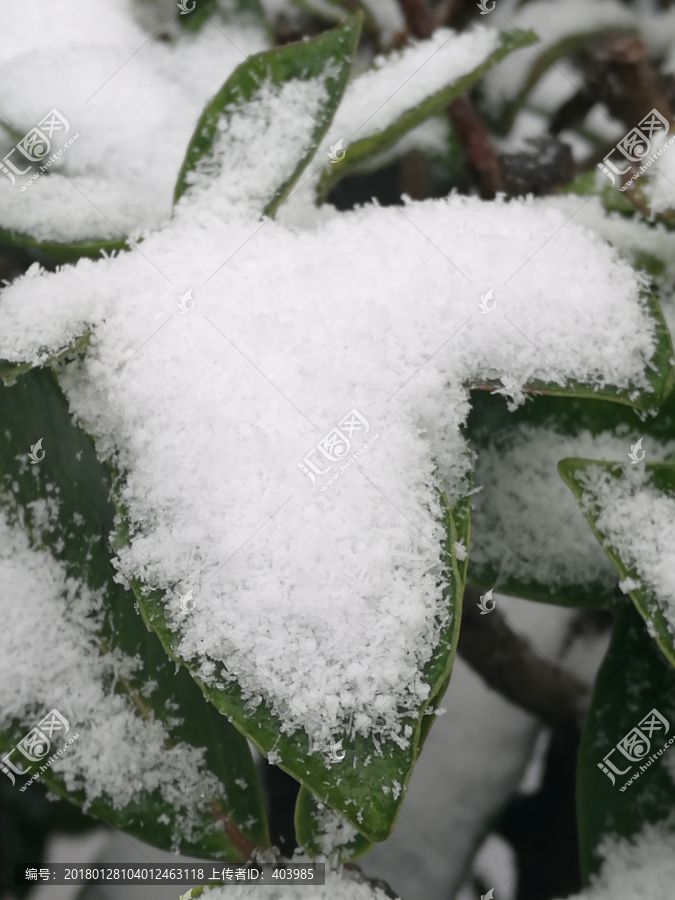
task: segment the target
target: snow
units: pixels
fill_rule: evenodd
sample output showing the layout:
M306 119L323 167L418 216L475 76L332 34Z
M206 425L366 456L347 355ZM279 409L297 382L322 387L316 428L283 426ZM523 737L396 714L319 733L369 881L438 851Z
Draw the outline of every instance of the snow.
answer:
M544 73L533 89L528 101L531 106L553 113L565 102L572 98L579 88L579 76L568 60L562 59Z
M649 208L652 213L663 213L675 210L675 145L675 137L671 135L667 136L663 135L660 140L656 141L645 162L655 156L657 157L648 173L640 179L639 186L643 188Z
M345 140L345 149L356 140L361 140L391 126L406 112L414 108L430 96L473 70L500 46L499 33L483 25L459 34L448 28L438 28L428 40L412 40L401 50L376 58L373 68L356 78L348 85L326 139L329 145L341 138Z
M15 4L5 0L1 4L4 37L0 67L0 108L19 133L25 134L53 108L58 109L79 137L58 162L62 175L53 171L20 193L21 177L14 186L0 174L0 227L31 235L40 240L72 241L99 238L117 238L157 226L169 218L176 179L195 125L207 101L248 54L265 49L265 41L259 30L222 24L217 29L208 24L197 33L186 33L172 40L163 40L142 28L132 14L133 4L119 0L98 0L94 5L71 0L55 0L46 11L38 0Z
M601 199L595 195L585 199L581 208L579 208L579 197L572 195L548 196L543 202L568 216L574 215L574 221L592 230L615 247L625 259L638 266L645 256L656 258L663 266L663 272L654 278L659 294L659 300L665 320L671 334L675 333L675 297L672 286L675 281L675 232L667 230L663 223L649 224L641 216L627 217L614 212L608 214L604 209ZM606 183L604 176L599 177Z
M317 799L314 815L314 830L322 856L328 861L331 857L337 858L340 848L347 845L356 838L359 833L344 817Z
M493 202L457 197L383 209L373 207L334 216L316 227L294 231L275 222L222 221L217 193L211 211L208 193L183 206L167 228L143 241L143 253L80 263L49 275L34 268L3 291L0 307L0 359L40 361L90 326L94 337L82 367L70 366L60 378L71 405L97 439L98 452L122 471L121 500L130 515L133 551L118 561L120 575L166 591L167 617L180 638L179 651L212 686L236 678L252 706L264 696L289 731L302 727L326 751L347 729L409 743L400 720L404 710L417 710L429 691L416 677L431 653L448 610L442 595L438 484L448 489L451 500L463 492L469 459L458 429L469 410L465 383L497 370L508 392L519 399L528 379L641 386L653 346L653 327L638 297L644 281L601 240L537 201ZM298 466L345 416L355 409L379 439L323 493ZM195 309L184 316L176 311L177 297L194 286ZM494 285L497 306L489 316L480 315L479 297ZM193 588L196 614L182 613L178 600Z
M473 871L483 884L494 885L500 900L516 900L516 894L518 883L518 871L516 854L509 843L496 834L490 834L481 847L473 861Z
M68 720L70 728L68 739L79 735L51 767L71 790L85 790L85 810L96 798L104 798L118 810L155 790L180 813L174 827L174 841L185 831L189 835L207 797L223 797L224 788L205 767L203 751L179 742L171 746L170 736L160 721L139 717L129 697L112 692L117 681L133 672L140 662L124 656L118 651L102 654L96 631L102 615L103 598L67 576L63 568L45 551L32 548L23 527L0 513L0 615L4 624L0 638L0 705L7 720L20 722L26 733L55 707ZM10 760L21 767L18 750Z
M656 825L647 825L637 837L630 841L623 839L606 839L601 849L604 862L599 876L595 879L590 887L568 900L634 900L639 897L648 900L667 900L672 894L672 884L675 877L675 855L673 851L673 832L666 822Z
M577 503L557 471L557 462L566 457L623 460L630 447L640 436L640 422L636 415L634 433L625 428L623 434L603 433L595 437L585 430L574 436L559 433L554 426L543 428L522 424L503 435L492 435L490 447L479 450L475 472L475 485L484 487L472 500L472 526L471 563L479 568L488 565L499 569L499 581L519 573L519 577L548 585L554 594L556 588L582 583L601 583L610 589L618 580L616 569L599 545ZM650 437L643 445L652 462L675 454L675 440L661 444Z
M642 587L655 598L664 615L672 634L675 633L675 498L649 484L649 472L644 467L627 464L622 479L611 478L603 468L594 465L578 475L584 490L584 501L596 517L596 526L606 537L608 546L613 547L628 568L634 568L642 582ZM630 585L624 584L626 591Z

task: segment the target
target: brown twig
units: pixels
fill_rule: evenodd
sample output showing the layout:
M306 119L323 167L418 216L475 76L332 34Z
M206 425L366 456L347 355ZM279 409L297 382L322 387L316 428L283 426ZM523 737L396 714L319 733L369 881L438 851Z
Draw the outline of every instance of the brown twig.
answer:
M426 0L398 0L405 18L408 33L414 37L425 39L430 37L434 29L432 14L431 10Z
M462 5L462 0L442 0L432 9L432 20L433 30L440 27L449 26L453 24L454 20Z
M594 47L585 72L589 91L596 99L605 103L612 116L621 120L631 129L655 107L668 121L672 121L672 111L664 84L650 61L643 41L638 35L624 32L612 32L605 35Z
M478 174L483 196L487 199L493 198L497 192L503 190L503 181L499 159L491 143L487 129L475 110L467 93L461 95L447 106L447 112L451 125L464 149L468 160Z
M490 687L518 706L533 714L553 728L572 729L578 728L588 694L588 688L571 675L538 654L527 640L515 633L498 610L494 609L487 615L482 615L477 608L481 594L474 588L467 585L464 595L464 609L458 648L458 653Z

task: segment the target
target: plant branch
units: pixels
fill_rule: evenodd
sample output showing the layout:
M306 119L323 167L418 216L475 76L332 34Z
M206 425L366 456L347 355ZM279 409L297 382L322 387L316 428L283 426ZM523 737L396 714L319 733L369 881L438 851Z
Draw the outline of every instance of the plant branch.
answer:
M424 39L429 38L434 30L434 24L431 10L426 0L398 0L405 18L408 33L414 37Z
M464 594L463 616L458 648L458 653L490 687L515 704L536 716L553 728L572 729L578 728L589 693L586 686L554 664L539 655L528 641L513 631L499 611L495 609L487 615L482 615L477 608L480 592L467 584Z
M476 112L468 94L464 93L447 106L447 113L451 124L463 148L469 162L477 172L483 195L487 200L493 198L498 191L503 190L503 182L500 161L491 143L488 131L483 122Z

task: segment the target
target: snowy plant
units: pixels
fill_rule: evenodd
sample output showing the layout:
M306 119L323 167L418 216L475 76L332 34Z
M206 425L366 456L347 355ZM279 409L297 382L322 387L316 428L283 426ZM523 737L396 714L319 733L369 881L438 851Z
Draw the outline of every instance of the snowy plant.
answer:
M105 0L96 9L58 0L33 35L1 49L0 67L12 72L54 31L71 55L65 64L48 53L29 69L23 90L0 78L4 129L0 189L0 244L20 271L0 294L0 710L0 774L23 794L37 780L90 815L161 849L232 863L283 858L272 842L254 749L298 782L294 832L304 857L327 862L326 886L296 889L308 898L385 897L385 888L340 864L396 844L395 827L426 738L465 674L450 678L457 652L493 687L553 727L582 732L576 781L579 857L588 897L619 897L639 865L673 875L675 752L661 760L675 731L675 364L668 325L673 325L675 148L668 153L670 110L633 105L657 161L643 175L634 141L624 181L606 177L606 161L624 133L617 107L579 109L562 79L600 83L593 41L635 42L670 72L675 66L673 14L606 1L536 0L458 27L424 4L338 3L266 4ZM340 189L422 153L439 171L437 196L337 209ZM519 638L508 596L560 609L555 631L531 658L532 693L495 673ZM524 719L512 736L517 751L466 822L457 871L462 874L526 766L535 731ZM563 657L573 610L602 610L615 616L603 665L566 671L543 656ZM440 898L462 884L455 874L435 890ZM280 22L306 35L282 43ZM28 15L11 5L13 28Z

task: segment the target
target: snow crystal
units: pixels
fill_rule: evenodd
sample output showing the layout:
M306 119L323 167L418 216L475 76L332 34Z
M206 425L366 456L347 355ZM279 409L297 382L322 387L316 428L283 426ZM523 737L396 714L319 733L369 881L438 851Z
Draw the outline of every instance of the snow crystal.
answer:
M626 565L633 568L655 598L663 612L672 633L675 634L675 497L666 494L649 484L649 473L642 467L634 467L627 463L623 478L614 479L601 467L593 466L578 475L584 489L584 502L597 517L597 527L606 536L608 545L614 548Z
M0 513L0 614L4 623L0 640L0 706L8 720L19 720L27 732L54 707L68 720L71 733L80 735L50 767L64 779L69 790L84 790L87 804L103 797L118 809L139 799L140 793L159 791L164 800L181 812L180 828L190 830L195 813L207 796L223 796L223 787L204 767L203 751L179 742L171 746L169 734L159 720L140 718L128 697L112 692L115 682L134 671L136 663L118 652L102 654L96 632L102 610L101 597L67 576L62 567L44 550L32 549L23 528Z
M460 561L464 561L467 557L467 549L465 545L463 540L454 542L454 549L456 557Z
M469 410L466 382L483 381L494 370L515 397L529 379L645 386L644 368L654 348L653 327L638 296L645 282L611 248L552 208L532 200L486 203L466 196L338 214L310 230L292 230L272 221L224 222L217 195L210 209L206 193L197 209L186 203L167 228L143 241L143 252L40 274L36 267L3 291L0 307L0 358L40 360L90 326L94 337L82 366L69 365L59 378L73 407L97 439L97 450L122 471L121 501L129 512L133 551L118 561L120 575L166 591L168 621L180 636L179 652L210 685L236 679L252 705L265 698L289 731L302 726L326 750L353 718L355 731L409 743L401 722L403 711L418 709L429 689L415 677L430 657L448 613L443 594L439 485L454 499L464 491L469 455L458 431ZM369 450L339 473L345 443L334 442L338 423L355 449L378 434ZM193 286L197 308L182 316L176 310L178 295ZM480 313L480 296L494 286L497 307L487 316ZM179 600L191 588L197 606L189 615L181 610ZM317 446L325 438L337 450L333 466ZM312 485L304 470L308 458L321 473ZM340 475L329 491L319 491L332 472Z
M609 587L617 583L617 571L598 543L576 501L558 473L557 463L565 457L622 460L631 445L627 435L620 436L607 432L595 437L585 430L574 436L559 434L554 427L548 429L522 424L502 436L495 435L490 447L479 450L474 481L484 489L473 499L471 557L472 565L497 567L501 579L520 571L520 576L555 588L585 582L601 583ZM650 460L664 459L675 454L675 440L661 444L650 438L648 445ZM639 421L636 416L635 427L639 429Z

